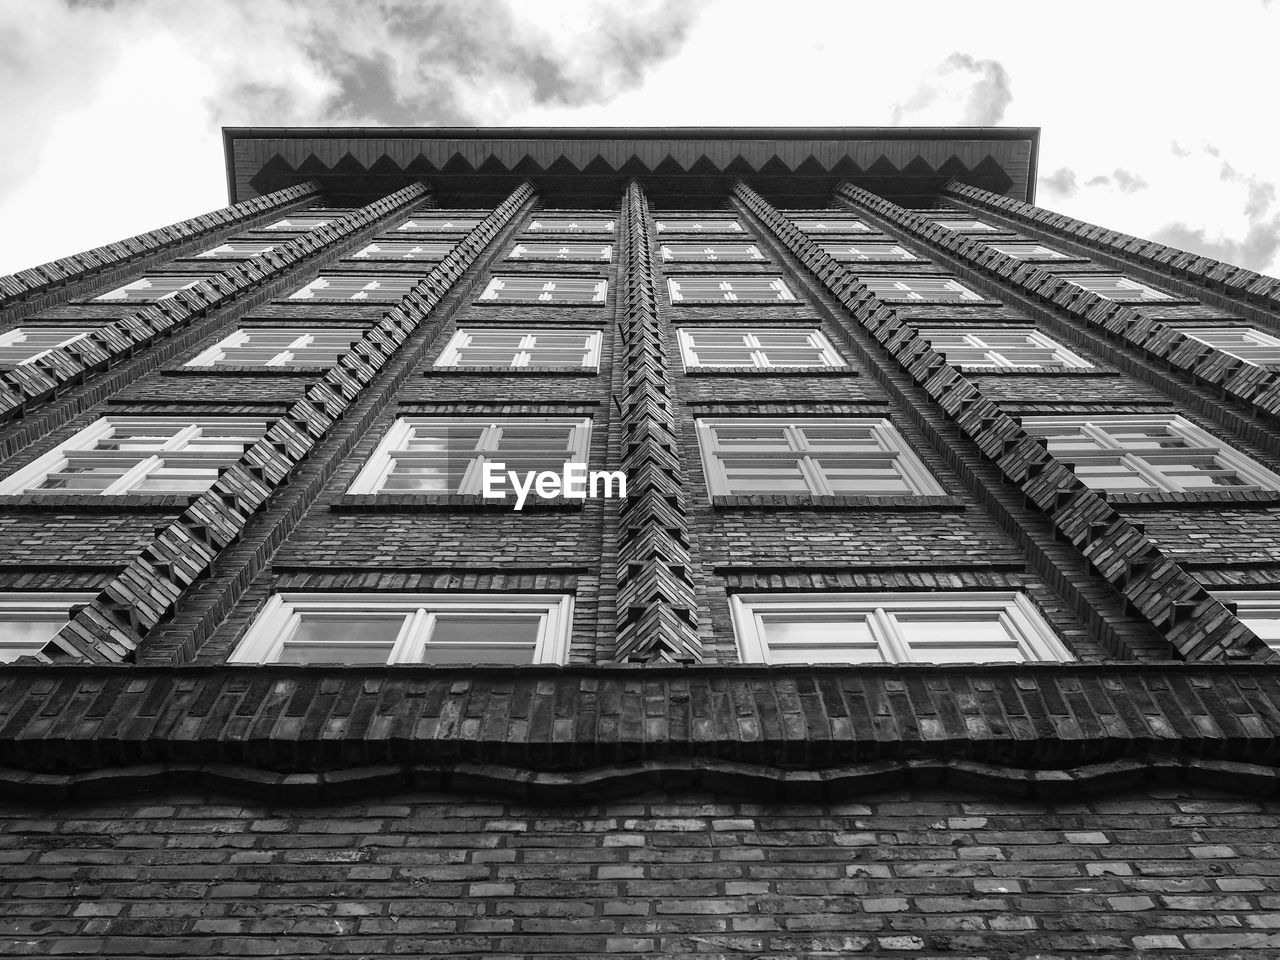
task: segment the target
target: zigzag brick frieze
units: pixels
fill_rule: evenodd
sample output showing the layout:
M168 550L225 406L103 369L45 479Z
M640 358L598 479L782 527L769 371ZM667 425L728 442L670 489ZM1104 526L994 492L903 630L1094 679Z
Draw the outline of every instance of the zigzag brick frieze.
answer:
M56 287L63 286L192 240L209 233L318 195L321 187L314 181L308 181L138 235L4 276L0 276L0 310Z
M448 256L388 312L268 430L264 438L253 446L176 520L156 533L156 537L93 601L77 611L61 632L44 646L40 657L51 660L82 659L115 663L129 658L140 640L165 617L183 591L208 572L220 551L235 541L253 514L267 503L274 489L319 443L411 333L424 321L485 247L533 193L527 183L516 190L452 249ZM351 230L425 195L426 188L416 184L363 209Z
M870 332L922 389L1028 499L1049 517L1057 531L1080 551L1100 576L1107 580L1190 661L1244 656L1270 658L1271 650L1134 524L1088 486L952 365L849 272L748 186L739 182L734 193L834 295L857 322ZM902 225L920 217L856 187L844 185L840 197Z
M663 330L656 299L648 203L639 184L631 182L623 198L619 330L625 375L622 415L622 467L627 476L628 496L621 506L617 571L617 601L619 622L614 658L621 662L701 661L702 652L696 629L696 609L680 461Z
M141 308L62 347L53 349L34 360L0 372L0 422L17 418L36 404L53 396L59 388L122 357L232 301L236 297L349 237L352 233L428 194L422 185L412 185L239 264L177 294Z

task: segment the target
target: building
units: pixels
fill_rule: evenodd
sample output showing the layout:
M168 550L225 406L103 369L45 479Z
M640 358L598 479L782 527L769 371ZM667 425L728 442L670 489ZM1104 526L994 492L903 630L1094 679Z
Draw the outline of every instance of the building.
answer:
M234 129L225 131L231 207L0 280L0 650L0 823L0 953L49 956L464 955L1280 956L1280 747L1280 281L1034 207L1036 129L592 130ZM556 496L568 463L625 476L627 495Z

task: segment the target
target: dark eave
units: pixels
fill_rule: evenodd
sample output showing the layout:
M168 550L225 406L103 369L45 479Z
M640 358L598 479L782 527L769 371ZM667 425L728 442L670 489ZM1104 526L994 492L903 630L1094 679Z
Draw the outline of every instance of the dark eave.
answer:
M364 200L418 181L429 183L443 204L460 205L496 203L521 181L530 180L547 202L612 203L627 181L637 177L659 204L688 205L719 201L738 178L783 206L824 205L843 179L904 202L928 203L951 178L1022 200L1033 201L1039 129L980 127L671 128L225 128L223 129L230 200L236 202L310 179L319 181L330 196Z

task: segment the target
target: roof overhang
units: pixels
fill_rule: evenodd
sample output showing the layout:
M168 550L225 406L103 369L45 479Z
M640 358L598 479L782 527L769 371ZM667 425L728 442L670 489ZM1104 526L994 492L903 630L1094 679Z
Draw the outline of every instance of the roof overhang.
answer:
M693 205L722 198L734 180L742 179L773 201L794 206L825 205L836 186L845 179L889 198L916 203L932 199L946 182L953 179L1022 200L1033 201L1040 128L973 127L667 128L223 128L230 200L236 202L311 179L319 181L330 195L357 199L374 198L418 180L429 184L443 203L456 206L495 204L523 180L530 180L546 200L611 203L631 178L636 177L660 203Z

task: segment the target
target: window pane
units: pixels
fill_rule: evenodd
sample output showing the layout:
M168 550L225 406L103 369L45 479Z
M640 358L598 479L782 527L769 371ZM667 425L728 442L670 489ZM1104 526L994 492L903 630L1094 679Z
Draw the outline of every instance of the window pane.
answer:
M958 663L963 662L1022 662L1025 658L1018 646L1018 639L1008 631L998 614L993 612L988 619L969 618L951 619L935 616L900 613L894 615L899 631L911 649L913 661L920 662Z
M384 664L388 662L393 644L371 642L341 643L313 643L293 641L287 641L280 652L277 662L299 663Z
M542 617L536 615L526 616L497 616L441 614L437 619L429 639L429 643L492 643L513 644L526 643L532 645L537 640Z
M885 662L885 657L870 630L865 618L851 617L847 619L793 618L782 615L767 614L760 617L771 661L775 663L816 663L829 662L876 663Z
M533 662L535 648L532 644L507 646L495 644L489 645L447 644L431 642L424 647L422 663L438 665L461 664L525 664Z

